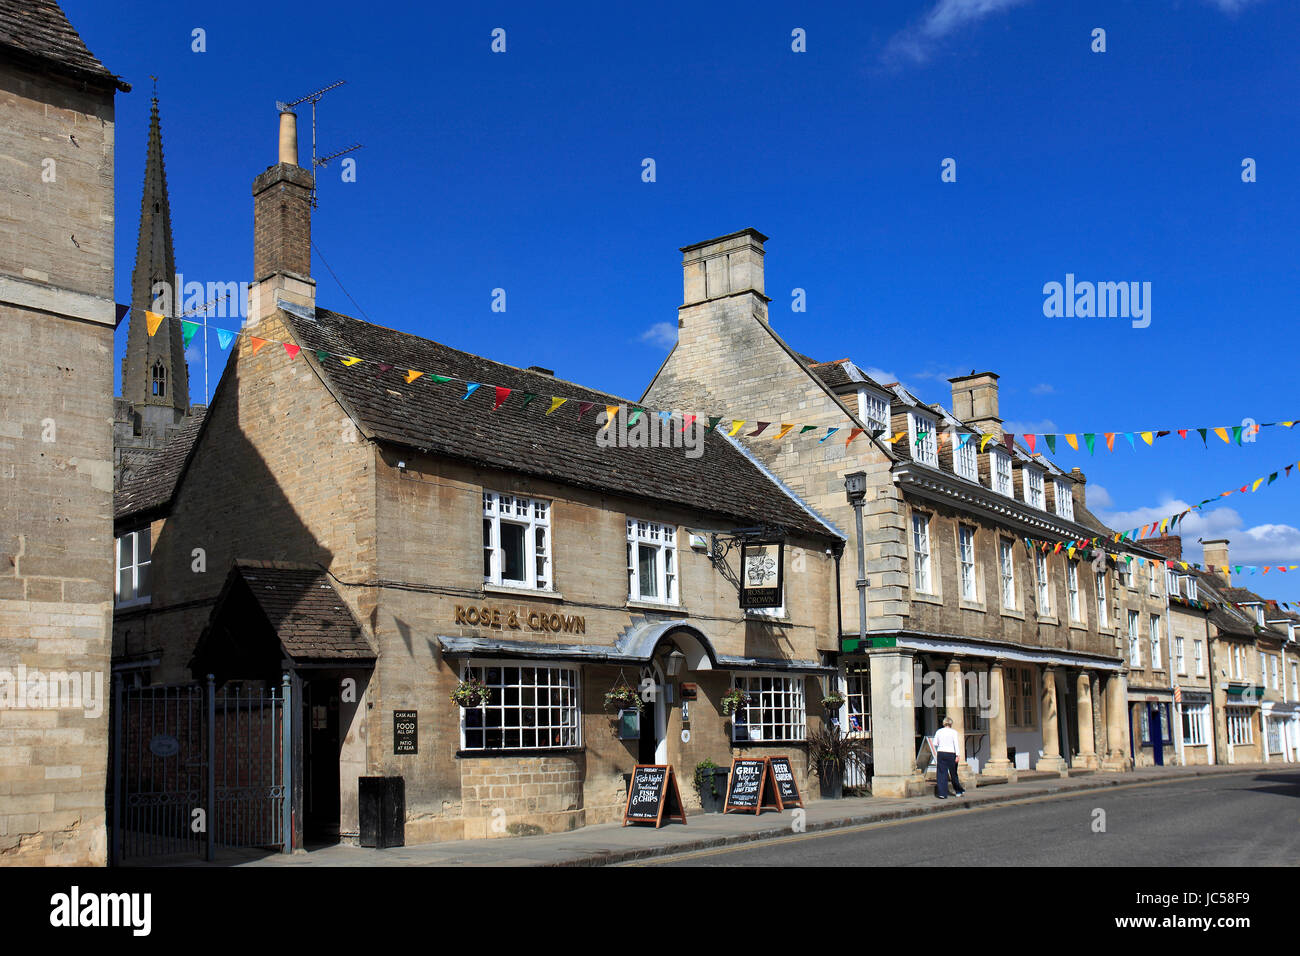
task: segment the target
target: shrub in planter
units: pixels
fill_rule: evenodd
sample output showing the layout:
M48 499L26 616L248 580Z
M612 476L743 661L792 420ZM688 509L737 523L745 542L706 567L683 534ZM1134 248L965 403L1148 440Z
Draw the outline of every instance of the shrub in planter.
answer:
M845 769L850 762L869 764L872 759L871 742L864 738L844 735L837 724L829 724L809 733L807 739L810 765L814 773L818 775L822 797L826 799L838 799L842 797Z
M450 695L451 701L464 708L471 708L480 706L480 704L489 702L491 698L491 690L479 678L473 678L469 680L461 681Z
M697 764L694 773L694 786L700 798L703 811L713 813L721 812L725 801L728 770L724 767L719 767L711 760L707 758Z

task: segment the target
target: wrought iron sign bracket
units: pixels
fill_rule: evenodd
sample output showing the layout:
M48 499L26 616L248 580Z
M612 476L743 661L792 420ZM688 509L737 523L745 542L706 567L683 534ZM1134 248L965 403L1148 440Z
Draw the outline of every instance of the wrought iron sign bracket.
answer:
M731 552L748 542L763 541L785 541L785 533L781 528L769 525L734 529L729 532L711 532L709 557L712 564L736 590L738 595L742 588L740 579L727 563L727 558Z

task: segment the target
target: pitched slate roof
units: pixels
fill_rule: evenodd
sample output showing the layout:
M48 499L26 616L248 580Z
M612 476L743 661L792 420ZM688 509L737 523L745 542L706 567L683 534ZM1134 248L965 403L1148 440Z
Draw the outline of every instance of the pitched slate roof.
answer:
M294 660L319 659L342 659L371 660L376 657L351 611L323 570L298 568L264 562L239 561L233 569L247 587L278 636L285 654Z
M206 417L207 408L196 406L175 436L154 455L150 462L116 492L114 498L115 520L120 521L167 505L171 502L180 476L194 446Z
M0 50L23 62L44 67L75 79L113 86L124 92L129 91L130 85L113 74L90 52L57 3L52 0L0 0Z
M744 525L771 524L793 531L826 538L839 536L733 443L716 431L705 436L703 456L691 460L683 447L635 448L601 448L595 440L607 405L636 403L543 374L499 363L413 335L378 326L319 308L314 321L286 311L281 312L305 353L321 349L333 354L320 365L326 380L364 431L381 440L479 464L520 471L580 487L667 502L715 514ZM426 375L407 385L405 378L409 368L485 384L466 401L464 384L432 382ZM493 411L495 385L514 390L498 410ZM546 415L552 395L570 399L553 414ZM349 368L333 355L359 356L364 361ZM596 403L579 421L577 406L581 400ZM528 392L538 396L525 409L524 397ZM381 362L395 366L387 371L378 369Z

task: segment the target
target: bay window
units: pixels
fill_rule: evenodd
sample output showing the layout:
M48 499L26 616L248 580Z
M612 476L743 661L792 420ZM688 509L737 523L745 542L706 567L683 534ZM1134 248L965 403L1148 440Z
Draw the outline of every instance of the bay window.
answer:
M581 745L580 685L577 667L537 666L523 662L498 663L466 665L462 671L462 680L479 679L490 689L490 698L476 707L461 709L461 750L468 751L575 748Z
M799 675L789 676L761 674L733 675L732 687L748 694L748 705L732 719L732 741L757 741L800 742L806 738L806 720L804 696L804 678Z

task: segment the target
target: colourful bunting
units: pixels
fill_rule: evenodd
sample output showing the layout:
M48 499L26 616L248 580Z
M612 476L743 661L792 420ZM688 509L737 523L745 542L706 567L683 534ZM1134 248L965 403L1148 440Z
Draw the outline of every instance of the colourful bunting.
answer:
M300 346L295 344L286 342L283 346L291 361L295 358L300 351Z
M857 436L863 433L864 429L855 427L851 429L851 431L845 443L846 449Z
M461 401L466 400L480 387L482 383L471 383L467 383L467 388L466 393L462 396Z
M552 397L550 406L545 415L549 415L556 411L559 407L567 401L567 399L559 397Z
M220 349L224 351L229 347L236 337L235 333L222 329L218 329L217 334Z
M820 444L825 442L827 438L832 437L830 436L840 429L837 427L829 427L826 434L820 439L818 443Z
M182 338L183 346L188 348L199 328L199 324L188 320L182 320L181 324L182 328Z
M407 384L411 384L424 373L413 369L408 371L405 380Z
M165 317L163 315L146 310L145 313L148 336L153 337L163 321Z
M256 355L258 351L268 343L268 340L250 336L249 341L252 350L252 354Z
M495 386L495 399L493 407L494 412L499 408L511 392L511 388Z

